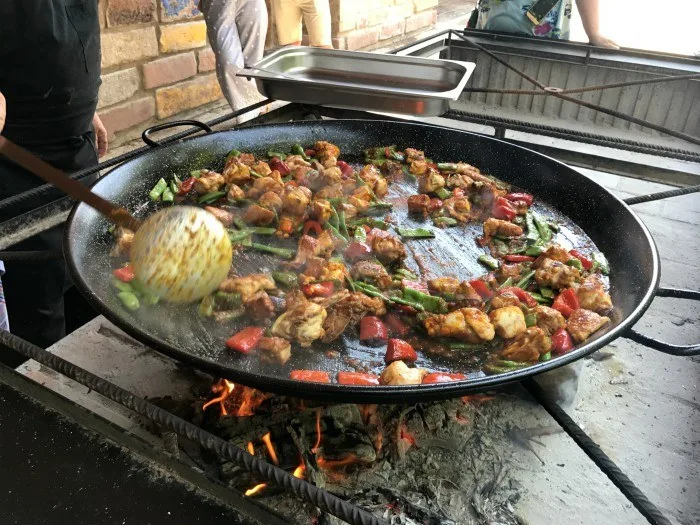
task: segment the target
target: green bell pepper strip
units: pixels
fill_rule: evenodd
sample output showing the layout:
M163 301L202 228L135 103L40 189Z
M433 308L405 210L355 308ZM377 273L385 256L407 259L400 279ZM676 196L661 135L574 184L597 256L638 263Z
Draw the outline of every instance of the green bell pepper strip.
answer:
M511 286L513 284L513 280L512 277L508 277L502 284L497 287L497 290Z
M540 295L541 295L545 298L552 299L556 296L555 292L550 288L546 287L540 287Z
M491 256L483 254L478 257L478 262L490 269L493 270L497 269L499 266L499 262Z
M402 238L407 239L419 239L434 238L435 234L431 231L427 229L423 228L410 229L397 227L396 230Z
M552 299L543 296L539 294L534 292L530 292L530 294L538 303L548 305L552 303Z
M401 277L403 280L403 278L411 280L417 280L418 276L412 272L404 268L399 268L395 273Z
M292 154L301 156L305 161L311 160L309 159L311 158L307 156L305 151L303 147L299 144L293 144L290 150Z
M546 243L550 241L552 237L552 232L547 223L543 220L537 215L533 214L533 219L538 232L543 243Z
M285 259L289 259L293 258L295 253L293 250L284 248L268 246L268 245L253 242L251 245L252 248L259 251L276 255Z
M541 362L545 362L551 360L552 358L551 352L547 352L547 353L540 355L539 360Z
M525 322L527 327L531 327L536 325L537 323L537 315L534 313L530 313L526 315L525 316Z
M602 252L595 252L592 256L594 262L594 266L597 265L603 275L609 275L610 271L609 264L605 256Z
M458 170L458 165L454 163L437 163L438 170L445 171L449 171L454 172Z
M226 157L226 161L233 157L237 157L241 155L243 153L242 152L234 148L235 149L230 150Z
M425 310L434 313L447 313L448 309L446 301L440 297L429 295L411 288L403 288L403 299L422 305Z
M283 153L270 150L270 151L267 152L267 155L270 159L274 157L278 157L281 160L285 160L287 157L287 155Z
M130 311L134 311L139 309L140 305L138 297L134 293L123 291L118 293L117 292L117 296L125 307Z
M161 197L165 189L167 188L167 184L164 178L160 178L152 189L149 193L149 197L153 202L160 200Z
M437 217L433 219L433 224L438 227L445 227L454 226L458 224L458 222L456 219L449 217Z
M569 266L573 267L579 270L579 271L583 271L583 266L580 260L576 258L572 258L566 262L566 265Z
M179 185L182 182L178 180L177 177L173 177L175 178L169 183L169 188L173 195L177 194L179 191Z
M538 243L541 239L539 232L535 223L534 216L531 212L527 212L525 218L527 230L526 239L528 243L533 244Z
M233 220L233 224L240 230L243 230L247 228L247 225L243 219L239 216L234 216Z
M437 197L442 200L446 200L452 196L452 192L451 192L443 187L444 188L439 188L436 190L434 192Z
M535 274L535 271L531 271L526 274L516 283L516 287L524 289L529 283Z
M276 228L272 227L247 227L246 229L250 232L255 234L262 235L272 235L276 232Z
M174 202L174 195L170 187L166 187L162 194L162 202L167 202L171 203Z
M542 247L537 245L532 245L527 248L524 253L529 256L536 257L540 255L544 251Z
M231 310L229 309L240 307L242 303L242 299L240 294L236 293L232 293L220 291L216 291L213 296L215 305L222 310Z
M271 275L276 282L281 285L285 287L292 287L296 285L298 281L296 273L291 272L279 271L273 271Z
M222 197L226 195L226 192L220 191L215 191L213 192L209 192L199 197L197 202L200 204L208 204L212 203Z

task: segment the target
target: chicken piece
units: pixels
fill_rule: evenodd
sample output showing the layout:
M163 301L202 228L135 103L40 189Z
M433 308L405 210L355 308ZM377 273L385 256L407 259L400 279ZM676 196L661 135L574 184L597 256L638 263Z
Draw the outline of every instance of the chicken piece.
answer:
M560 289L570 287L580 280L581 275L578 269L576 268L551 259L544 259L535 274L535 278L539 286L549 287L555 289Z
M333 184L335 185L324 186L320 190L316 192L315 197L319 199L323 199L340 198L344 196L343 186L340 184Z
M515 339L500 352L500 356L504 359L519 362L530 362L537 361L541 355L545 354L551 350L552 346L551 340L543 330L538 327L533 326L528 328L523 332L518 335Z
M248 182L251 179L250 166L242 162L239 158L233 157L227 161L223 172L223 176L226 182L242 185Z
M357 292L345 295L331 306L328 311L328 315L323 326L325 333L322 341L326 343L333 341L343 333L348 325L357 323L360 319L366 315L371 315L380 316L386 314L386 308L383 301L379 298L372 298L360 292Z
M275 311L275 307L270 297L264 290L260 290L248 298L244 303L244 307L247 315L251 317L253 320L262 321L273 317Z
M236 201L241 200L245 198L245 194L244 190L235 184L230 184L227 195L227 199L230 201Z
M432 193L445 186L445 178L436 170L429 168L426 173L418 177L418 191L421 193Z
M571 336L574 342L579 343L584 341L610 321L608 317L600 315L589 310L580 308L571 313L568 319L567 325L567 329Z
M581 284L576 289L576 294L578 298L580 307L601 314L608 312L612 309L612 301L610 296L605 289L603 282L598 275L593 274L585 278Z
M350 271L353 280L366 281L368 280L373 283L381 289L386 289L391 285L392 279L383 266L369 261L359 261L353 265Z
M386 264L388 263L399 262L406 258L406 251L402 242L396 237L384 231L382 235L378 234L372 236L370 245L374 254L381 262ZM368 237L368 243L370 240Z
M495 329L486 314L480 310L475 308L468 307L459 309L447 314L430 316L424 320L424 326L431 337L451 337L475 344L490 341L495 337Z
M416 159L411 161L410 160L409 172L414 175L424 175L428 171L428 167L427 162L423 159Z
M413 195L408 197L407 202L408 209L409 213L421 214L427 217L430 203L430 197L425 194L420 194L418 195Z
M320 257L311 256L307 258L303 272L299 274L298 283L300 286L312 283L319 280L322 272L327 262L326 260Z
M243 219L246 223L261 226L266 226L272 223L275 218L275 212L256 204L251 204L246 210L244 214Z
M446 177L445 186L450 189L460 188L467 192L473 184L473 180L467 175L463 174L453 174Z
M308 300L323 307L325 307L328 313L328 309L337 303L350 296L352 294L347 289L343 289L328 297L315 297ZM325 320L324 325L325 327Z
M261 196L258 201L259 205L263 207L271 210L277 213L281 212L283 205L281 197L276 193L272 191L268 191Z
M427 284L430 292L434 294L447 295L454 295L457 291L460 285L460 281L458 279L451 277L441 277L429 280L428 280Z
M523 229L519 225L500 219L496 219L491 217L484 222L483 229L485 237L490 237L496 235L508 237L516 237L523 234Z
M341 183L343 179L342 175L342 171L337 167L328 167L323 170L322 174L321 181L323 185L336 185Z
M344 283L348 275L348 271L344 263L338 262L328 261L323 267L320 273L319 278L320 281L337 281L341 283Z
M510 203L515 209L516 210L516 214L522 216L526 215L529 209L527 202L523 201L514 201Z
M202 169L200 178L195 180L193 187L198 194L202 195L210 192L219 191L226 181L223 175L213 171Z
M299 216L304 214L308 205L309 205L313 193L307 188L302 186L296 187L298 186L287 185L284 189L284 193L282 194L283 210L290 214Z
M259 274L252 274L242 277L228 278L221 283L219 290L230 293L239 293L243 302L247 301L257 292L263 290L267 291L275 289L275 283L271 276L261 273Z
M368 186L359 186L348 199L348 203L352 205L356 208L359 213L363 213L367 211L369 207L371 201L373 197L371 190Z
M257 346L257 353L261 362L269 364L275 364L284 365L291 358L291 345L289 341L279 337L261 337Z
M343 203L342 206L343 212L344 210L346 220L352 219L353 218L357 216L358 211L356 207L351 204L345 203Z
M546 334L550 336L559 329L566 327L566 321L563 315L559 311L549 307L541 305L535 307L535 313L537 320L537 326L543 330Z
M272 177L262 177L254 180L252 185L247 189L246 194L248 199L255 200L265 193L270 191L280 195L283 192L284 188L282 181Z
M380 376L380 384L385 385L397 386L400 385L414 385L421 384L423 379L428 373L428 371L420 368L410 368L402 361L392 361L383 371Z
M499 309L508 307L513 306L520 307L520 302L516 295L509 291L505 291L503 292L498 292L492 300L491 305L492 309Z
M234 214L228 211L218 208L210 206L205 206L205 211L209 212L221 222L225 227L229 227L233 224L234 218Z
M298 231L305 219L305 216L297 216L285 214L281 214L279 218L278 227L275 235L279 237L286 238Z
M255 157L253 154L249 153L243 153L237 157L233 157L238 159L240 163L241 163L249 167L253 165L256 161Z
M284 310L287 311L306 304L309 301L300 289L294 289L285 294L284 299Z
M351 195L357 188L357 180L353 177L346 177L348 178L343 178L340 184L342 188L344 195Z
M526 330L527 328L523 312L519 306L507 306L501 308L493 309L489 314L489 318L493 324L497 335L503 338L511 338L515 337Z
M522 268L519 263L511 264L504 264L506 263L500 265L500 266L496 272L497 275L506 279L511 277L513 281L517 279L522 275Z
M469 200L465 195L460 197L453 197L449 198L444 201L444 208L448 211L449 215L460 222L466 222L470 219L469 213L471 208Z
M285 312L276 319L272 327L271 332L273 336L281 337L287 340L298 342L303 347L309 347L314 341L323 337L325 333L323 328L323 324L327 316L327 312L325 308L307 300L305 303L300 302Z
M287 264L293 268L300 268L306 264L311 257L327 258L332 253L335 246L332 238L329 232L324 230L317 238L312 237L308 235L302 235L299 241L297 252L295 259Z
M380 198L387 194L388 188L386 180L381 174L378 168L372 164L368 164L362 168L359 174L359 178L364 181L367 186L373 191L376 196Z
M468 281L462 281L455 292L455 301L463 306L476 306L481 305L483 301L481 297Z
M406 160L411 162L417 160L425 160L425 156L423 151L412 148L408 148L404 151L406 158Z
M134 231L118 226L115 230L114 234L116 241L111 251L111 256L116 257L127 254L130 252L134 237Z
M299 185L311 188L316 184L320 185L320 173L309 166L298 166L291 170L291 175L294 181Z
M331 204L328 200L324 199L319 199L317 198L313 201L312 206L311 217L315 220L320 224L325 224L329 220L332 215L332 208Z
M291 170L293 170L298 167L310 167L311 163L305 160L302 156L298 155L291 155L286 157L284 161Z
M272 170L267 162L261 161L263 160L258 160L251 165L251 169L256 172L256 173L265 177L269 176L272 172Z
M570 254L568 250L559 245L552 245L537 258L533 264L533 268L537 268L547 259L549 259L563 263L565 263L574 257Z
M322 166L325 168L331 168L336 166L337 164L337 159L335 156L329 155L323 158L322 162Z
M316 153L317 158L322 162L329 157L333 157L337 158L340 154L340 149L335 145L326 141L317 141L314 145L314 149Z

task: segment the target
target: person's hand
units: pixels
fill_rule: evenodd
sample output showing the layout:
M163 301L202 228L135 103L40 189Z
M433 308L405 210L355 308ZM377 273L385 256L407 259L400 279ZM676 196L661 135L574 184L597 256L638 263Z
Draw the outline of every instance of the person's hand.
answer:
M590 43L594 45L599 47L603 47L613 49L619 49L620 47L611 39L600 34L595 33L597 34L589 35L589 39Z
M98 155L101 158L106 153L108 146L108 134L106 129L97 113L94 114L93 120L93 124L96 136Z
M5 122L6 118L6 101L1 92L0 94L0 133L1 133L4 127Z

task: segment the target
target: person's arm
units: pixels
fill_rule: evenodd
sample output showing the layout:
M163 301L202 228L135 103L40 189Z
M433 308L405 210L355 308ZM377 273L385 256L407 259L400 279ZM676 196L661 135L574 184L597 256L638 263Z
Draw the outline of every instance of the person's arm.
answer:
M95 132L98 152L98 156L101 157L106 153L108 146L108 134L106 129L97 113L94 114L93 120L93 124Z
M584 29L589 39L590 43L597 46L618 49L620 48L614 41L600 34L599 29L599 0L576 0L576 4L581 18Z
M6 118L6 101L4 97L0 91L0 133L1 133L4 127L5 122Z

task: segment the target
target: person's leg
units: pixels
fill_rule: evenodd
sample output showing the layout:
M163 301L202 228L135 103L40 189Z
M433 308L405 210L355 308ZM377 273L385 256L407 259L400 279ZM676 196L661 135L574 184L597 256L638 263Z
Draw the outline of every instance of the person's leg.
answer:
M302 36L302 11L299 5L299 0L272 0L272 10L274 14L276 30L279 44L283 46L291 45L297 46L301 44Z
M267 28L268 28L268 15L265 0L239 0L236 15L236 24L238 31L241 44L243 58L245 65L252 65L262 59L264 52Z
M316 47L332 48L331 25L331 16L329 2L328 0L301 0L300 5L303 15L304 22L309 36L309 45Z
M257 52L261 58L267 27L267 14L264 3L254 2L263 6L261 7L245 0L203 0L202 9L206 22L209 39L216 57L216 70L219 83L226 98L233 110L241 109L262 99L253 82L236 75L246 64L248 56L244 56L244 47L252 60ZM252 44L241 37L237 23L237 14L241 6L247 6L246 25L246 37L252 40Z

